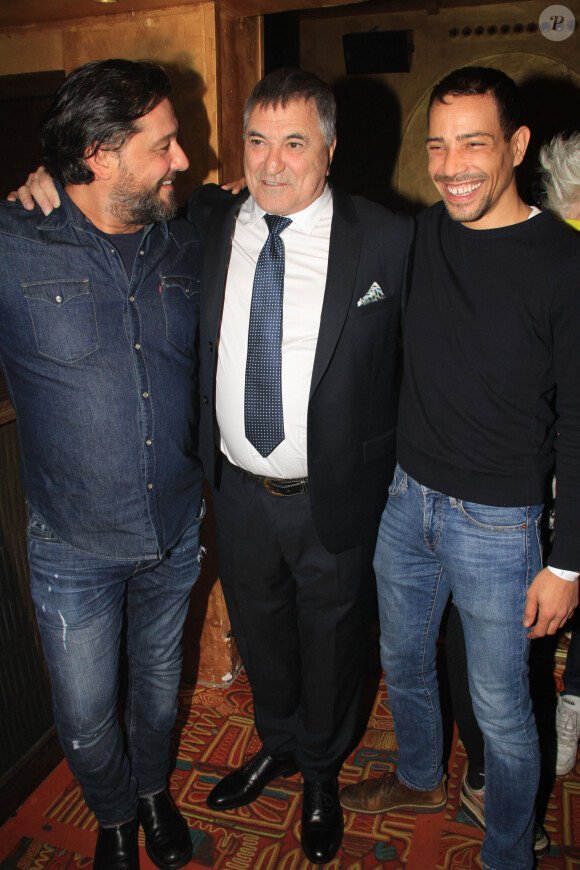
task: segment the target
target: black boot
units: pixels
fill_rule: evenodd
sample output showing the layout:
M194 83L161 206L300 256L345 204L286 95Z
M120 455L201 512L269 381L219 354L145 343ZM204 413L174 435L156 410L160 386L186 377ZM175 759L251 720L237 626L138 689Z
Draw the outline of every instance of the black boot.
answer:
M193 848L188 826L167 791L163 791L154 795L139 798L138 816L145 834L145 846L147 854L153 863L162 870L176 870L189 862L192 858Z
M139 870L139 859L137 838L139 822L135 819L113 827L103 827L99 829L93 865L93 870Z

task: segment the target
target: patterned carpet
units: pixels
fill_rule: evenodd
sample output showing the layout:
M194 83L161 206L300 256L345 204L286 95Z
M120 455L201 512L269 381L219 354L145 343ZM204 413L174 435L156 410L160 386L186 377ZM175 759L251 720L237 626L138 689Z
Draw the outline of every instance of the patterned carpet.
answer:
M229 689L183 688L180 697L179 728L175 738L176 764L171 783L172 793L188 821L194 847L193 867L227 870L307 870L312 867L300 850L301 783L299 775L272 783L259 800L247 807L217 815L205 806L205 797L219 778L260 746L253 728L251 692L243 673ZM334 861L326 866L333 870L468 870L481 867L479 853L482 834L466 820L459 807L459 791L465 755L462 745L450 729L448 803L445 812L421 816L403 812L377 816L346 813L343 845ZM0 831L0 870L67 870L90 868L96 837L96 821L85 807L78 788L64 761ZM540 870L580 870L580 761L573 772L565 778L548 777L545 824L551 840L550 852L540 861ZM360 743L342 768L341 785L395 766L397 751L385 689L381 683L372 703L369 724ZM562 644L557 652L555 682L551 671L551 687L558 687L565 650ZM142 848L141 870L154 868Z

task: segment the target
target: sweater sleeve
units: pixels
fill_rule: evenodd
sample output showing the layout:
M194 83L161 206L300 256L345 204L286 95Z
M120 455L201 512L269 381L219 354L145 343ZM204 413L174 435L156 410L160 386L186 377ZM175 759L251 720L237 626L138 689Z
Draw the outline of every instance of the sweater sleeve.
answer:
M556 505L554 545L549 559L551 566L580 573L580 241L579 236L576 255L571 258L571 267L565 271L569 285L555 290L551 308L551 322L553 338L553 359L556 388L556 427L558 434L556 440Z

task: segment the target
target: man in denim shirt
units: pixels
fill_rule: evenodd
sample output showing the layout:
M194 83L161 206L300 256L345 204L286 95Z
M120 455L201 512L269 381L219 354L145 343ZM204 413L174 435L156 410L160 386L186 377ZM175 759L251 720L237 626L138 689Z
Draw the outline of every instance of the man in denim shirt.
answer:
M47 217L12 203L0 203L0 356L18 419L24 484L29 507L29 553L31 588L52 684L55 720L67 760L100 824L94 870L132 870L139 867L137 833L141 821L150 858L158 867L173 870L189 862L192 852L188 828L165 790L181 665L181 637L191 589L198 575L202 471L194 446L197 424L194 389L198 303L197 266L201 246L190 223L170 221L176 211L172 180L189 165L176 139L177 124L168 96L171 86L165 72L154 64L112 60L89 63L71 73L57 95L41 129L45 163L59 183L61 206ZM119 659L125 606L128 668L126 720L127 750L118 718Z

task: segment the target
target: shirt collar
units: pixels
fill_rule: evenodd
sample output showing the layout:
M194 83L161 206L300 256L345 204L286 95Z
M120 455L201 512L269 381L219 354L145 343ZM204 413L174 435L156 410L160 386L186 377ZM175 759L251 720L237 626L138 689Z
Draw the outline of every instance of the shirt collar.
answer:
M304 209L288 216L293 221L293 227L307 235L311 235L322 217L328 210L332 202L332 194L329 185L326 184L322 193L317 199ZM244 205L247 207L248 224L253 226L258 224L266 213L257 203L251 195Z
M61 206L42 219L39 226L40 229L51 230L59 230L70 223L82 230L90 232L95 232L100 235L103 235L86 216L75 204L67 194L63 186L55 180L55 184L60 198ZM158 226L166 239L168 235L168 231L167 222L161 221L155 224L151 224L144 227L144 237L153 226Z

